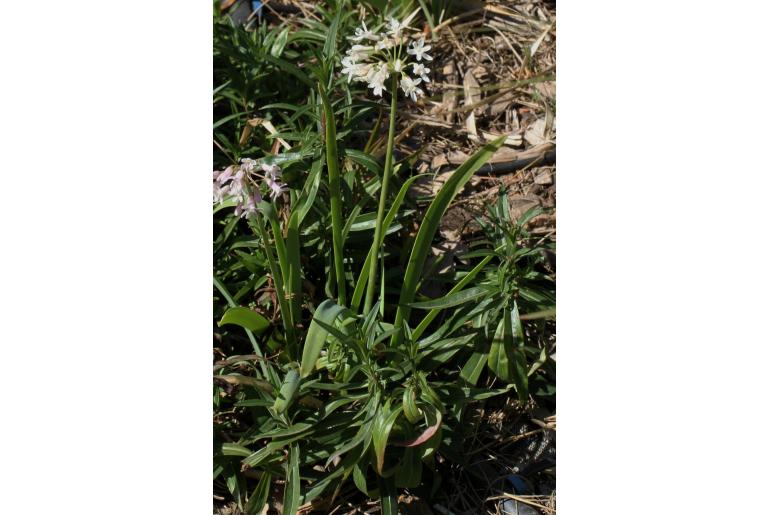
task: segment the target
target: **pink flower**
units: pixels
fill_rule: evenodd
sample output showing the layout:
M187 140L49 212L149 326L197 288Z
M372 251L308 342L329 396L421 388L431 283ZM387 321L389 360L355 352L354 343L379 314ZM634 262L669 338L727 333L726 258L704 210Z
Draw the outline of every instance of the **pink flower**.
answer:
M271 191L270 196L275 201L282 193L288 189L286 186L270 179L266 179L266 183Z
M230 166L216 176L216 180L221 184L223 184L228 181L232 177L233 173L233 168L234 167Z

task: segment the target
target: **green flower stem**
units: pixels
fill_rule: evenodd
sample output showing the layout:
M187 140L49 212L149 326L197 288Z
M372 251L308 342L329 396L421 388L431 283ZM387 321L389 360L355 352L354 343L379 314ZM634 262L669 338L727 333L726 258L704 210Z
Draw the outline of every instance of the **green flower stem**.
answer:
M296 355L297 343L295 328L293 323L291 310L287 302L285 289L281 272L273 254L269 241L269 236L266 230L261 216L255 212L253 219L254 224L257 228L264 243L265 253L267 257L269 269L273 279L279 306L281 313L281 317L285 330L288 347L292 356ZM274 237L276 238L280 237L280 233Z
M330 202L332 226L334 267L337 285L338 304L347 306L345 279L343 260L343 238L342 233L344 224L342 220L339 165L336 138L336 130L333 111L323 85L319 82L319 90L324 110L326 153L327 168L329 176Z
M391 96L392 94L389 124L389 128L383 177L381 188L375 228L374 238L372 246L375 250L373 254L373 258L370 262L370 267L364 309L364 313L369 313L373 304L377 281L378 256L384 240L383 233L383 220L387 198L389 181L392 174L393 162L393 153L395 134L395 125L397 108L398 84L398 74L394 73L391 80Z

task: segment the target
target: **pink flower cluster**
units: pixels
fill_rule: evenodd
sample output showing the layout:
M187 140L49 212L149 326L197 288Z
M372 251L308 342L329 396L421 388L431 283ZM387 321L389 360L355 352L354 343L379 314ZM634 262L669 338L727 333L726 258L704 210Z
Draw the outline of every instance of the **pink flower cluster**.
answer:
M270 196L273 201L280 197L282 193L288 189L286 185L280 182L282 171L277 165L269 165L263 164L258 167L256 161L252 159L246 158L241 160L241 165L230 165L224 171L213 171L213 203L221 203L227 200L237 200L235 211L236 216L245 217L256 214L257 204L263 200L258 180L265 184L270 192ZM260 170L264 173L258 173L256 169Z

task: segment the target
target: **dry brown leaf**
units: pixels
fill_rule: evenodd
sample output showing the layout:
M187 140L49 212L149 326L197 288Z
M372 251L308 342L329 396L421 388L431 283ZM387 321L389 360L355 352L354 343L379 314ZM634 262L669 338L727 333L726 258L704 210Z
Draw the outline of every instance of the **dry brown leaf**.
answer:
M548 141L546 134L546 119L542 117L539 118L527 128L524 134L524 139L532 145L538 145Z
M468 154L458 150L450 151L446 157L449 163L455 165L459 165L467 161L469 157Z
M467 69L463 81L463 87L465 96L464 101L465 106L469 106L474 104L480 100L480 87L478 82L474 75L474 70ZM471 110L466 117L466 127L470 135L477 136L476 119L474 110Z
M536 184L545 185L549 185L553 184L552 171L548 170L543 170L536 175L534 181Z
M431 162L431 167L434 169L438 169L443 166L449 164L449 162L445 154L441 153L434 156Z

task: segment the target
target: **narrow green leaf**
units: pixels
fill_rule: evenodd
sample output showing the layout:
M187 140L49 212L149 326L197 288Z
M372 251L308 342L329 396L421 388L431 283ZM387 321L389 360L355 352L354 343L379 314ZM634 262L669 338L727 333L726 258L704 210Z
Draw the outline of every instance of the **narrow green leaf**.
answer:
M298 444L294 443L290 445L289 460L287 466L286 482L283 503L283 515L296 515L300 504L300 489L299 456L300 450Z
M232 324L237 325L258 334L263 332L271 325L265 317L246 307L234 307L227 310L218 323L220 327L226 324Z
M344 244L342 233L344 225L342 218L342 199L340 183L339 162L337 148L335 118L325 89L320 81L318 85L319 97L323 108L325 135L324 144L326 151L326 158L330 196L329 203L332 221L332 240L334 267L334 275L336 279L338 301L342 305L347 305L343 250ZM335 21L339 21L339 12Z
M258 484L251 496L246 506L246 511L247 515L258 515L262 513L268 498L272 476L267 472L263 472Z
M358 462L354 465L353 472L353 477L354 483L359 490L365 495L369 496L369 493L366 480L364 465Z
M396 469L395 478L396 486L402 488L413 488L419 486L422 473L422 468L421 453L417 448L409 447L405 451L402 459Z
M378 476L378 480L381 497L381 515L398 515L397 488L396 490L395 479L393 476L385 478L385 477Z
M488 366L495 375L506 382L514 382L520 402L526 402L528 398L528 384L526 362L524 351L523 333L516 304L514 302L514 308L504 313L503 319L499 323L495 333L488 357Z
M356 285L351 302L351 306L354 311L358 310L366 288L370 269L370 262L374 258L375 248L373 245L369 250L358 279ZM411 184L416 180L423 176L417 175L406 180L399 191L383 221L383 227L390 227L393 222Z
M376 470L379 475L382 475L385 455L385 451L390 433L396 420L404 408L400 406L391 412L386 412L391 408L387 405L379 411L375 421L372 438L376 459Z
M474 352L463 367L460 373L461 377L470 384L475 385L477 382L487 362L488 353L480 350L475 350Z
M405 388L402 403L404 413L409 422L414 424L420 420L422 416L416 404L416 395L414 387L411 384L409 387Z
M414 302L409 305L413 308L424 309L444 309L449 307L453 307L490 295L496 289L486 285L474 287L454 293L450 293L443 297L426 301Z
M485 257L452 288L447 295L451 295L461 291L468 284L473 280L476 276L492 258L493 256L490 255ZM442 309L433 309L427 314L414 330L411 337L415 340L418 340L423 333L439 313Z
M507 382L511 381L513 375L511 369L509 359L512 353L506 352L505 338L506 326L506 315L499 321L494 335L487 361L490 370L499 378Z
M334 322L339 315L345 311L344 307L340 306L330 299L327 299L320 304L316 310L309 327L303 350L300 371L301 369L301 377L306 377L315 369L315 364L326 341L329 331L317 322L319 321L328 326L333 326Z
M299 373L296 370L292 369L287 374L282 385L278 396L275 401L273 407L278 414L285 412L293 401L299 385L300 379Z
M246 457L252 454L252 451L245 447L232 443L223 443L222 446L222 454L226 456L237 456Z
M313 432L315 424L307 423L297 423L287 428L281 428L252 436L248 439L255 441L269 438L273 439L278 438L284 438L301 434L305 436Z
M293 206L293 211L292 216L297 216L297 226L299 227L312 207L320 184L321 174L323 167L323 161L319 159L311 163L310 172L306 180L304 188L297 206Z
M364 167L379 178L381 178L383 173L382 167L372 155L368 153L353 149L345 149L341 152L343 156Z
M340 19L345 9L340 6L337 10L337 12L329 27L323 50L323 54L325 58L328 67L331 69L334 63L334 60L336 56L337 42L337 36L340 23Z
M279 58L287 42L289 32L289 28L287 26L279 33L274 42L270 50L271 57Z
M284 71L294 76L310 88L314 87L313 81L299 68L293 64L282 59L274 57L269 54L265 54L264 59Z
M444 184L428 208L418 231L407 266L401 291L394 325L399 328L404 321L408 319L411 309L409 305L416 295L418 283L422 273L425 260L430 250L433 238L439 226L441 218L455 197L471 177L499 148L505 139L505 135L486 145L460 166ZM397 334L394 338L394 343L400 343L403 337Z

